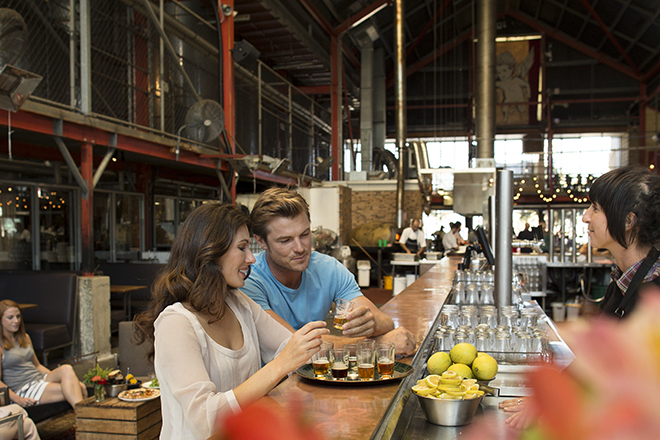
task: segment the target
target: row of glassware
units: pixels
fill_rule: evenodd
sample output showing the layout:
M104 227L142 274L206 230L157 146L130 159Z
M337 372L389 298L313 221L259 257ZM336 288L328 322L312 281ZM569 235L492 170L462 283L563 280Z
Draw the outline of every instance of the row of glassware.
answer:
M540 361L546 359L548 353L547 346L547 336L544 324L537 322L538 315L535 309L526 308L520 313L516 306L510 306L502 309L498 320L498 310L493 306L484 306L478 307L466 305L459 309L457 305L445 305L441 311L441 317L440 326L435 334L434 343L434 351L449 351L456 343L467 342L475 346L479 352L485 352L490 354L500 362L521 363Z
M494 275L492 270L481 271L463 270L456 270L453 281L452 292L453 304L458 305L468 304L475 305L491 305L495 304L494 295ZM513 273L512 280L512 304L519 306L523 304L522 294L528 292L527 285L527 278L526 273Z

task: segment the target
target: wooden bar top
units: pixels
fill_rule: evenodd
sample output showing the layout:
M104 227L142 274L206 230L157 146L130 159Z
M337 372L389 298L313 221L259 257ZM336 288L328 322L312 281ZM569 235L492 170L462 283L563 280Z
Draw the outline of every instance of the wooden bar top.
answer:
M336 384L310 381L302 378L295 373L259 401L266 404L283 417L291 417L292 404L300 403L306 417L311 417L327 439L369 439L378 425L398 387L400 382L369 384ZM418 348L425 337L441 308L450 290L454 272L461 258L444 258L415 282L380 308L392 318L396 327L403 326L416 335ZM398 360L410 365L413 357Z

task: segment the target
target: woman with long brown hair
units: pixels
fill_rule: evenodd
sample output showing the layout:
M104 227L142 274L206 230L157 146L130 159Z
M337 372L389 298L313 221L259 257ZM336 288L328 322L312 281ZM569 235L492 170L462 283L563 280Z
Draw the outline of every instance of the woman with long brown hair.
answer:
M247 215L232 206L214 203L199 206L188 216L174 240L169 261L154 283L151 306L146 312L137 316L135 325L137 341L153 344L149 354L153 359L161 391L162 420L161 439L206 439L214 433L218 416L224 413L236 412L265 395L285 376L305 363L319 349L322 335L328 334L324 321L311 322L293 334L263 311L260 307L240 291L255 259L248 246L250 239Z
M8 386L10 400L24 407L40 404L57 402L66 400L72 407L87 396L87 389L77 378L71 365L63 365L51 371L40 363L34 352L29 335L27 335L18 304L10 300L1 300L0 305L0 314L2 331L0 335L2 346L0 350L2 357L0 372L0 386Z

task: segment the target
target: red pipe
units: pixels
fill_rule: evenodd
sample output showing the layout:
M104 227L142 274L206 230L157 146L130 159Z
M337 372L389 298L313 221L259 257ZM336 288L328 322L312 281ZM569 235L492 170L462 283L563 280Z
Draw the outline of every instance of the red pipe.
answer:
M223 104L225 116L225 131L229 139L230 147L232 154L236 154L235 135L235 98L234 75L234 62L231 51L234 46L234 21L233 14L225 16L219 2L218 4L218 11L219 17L224 18L221 23L222 43L223 77ZM235 173L231 171L230 190L232 204L236 204L236 184ZM223 0L223 6L229 6L233 11L234 5L234 0Z

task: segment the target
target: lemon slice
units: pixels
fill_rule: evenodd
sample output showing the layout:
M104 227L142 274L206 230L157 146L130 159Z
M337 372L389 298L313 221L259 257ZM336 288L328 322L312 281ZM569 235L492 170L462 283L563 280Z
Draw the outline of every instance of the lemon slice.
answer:
M466 392L464 391L447 391L447 394L454 396L458 396L461 397L466 395Z
M435 388L431 388L419 385L416 385L412 387L413 392L421 396L426 396L437 391L436 390Z
M472 391L479 390L479 386L478 384L475 384L467 386L463 385L462 384L462 388L466 391Z
M430 375L425 378L427 385L431 386L429 387L437 388L438 385L441 378L441 376L437 375Z
M466 393L466 395L464 397L465 400L468 400L480 397L479 395L471 393Z
M477 384L477 380L475 379L464 379L462 383L464 386L468 387L472 385Z
M441 378L440 381L441 384L454 385L458 385L461 383L461 379L460 377L456 377L456 378L449 379Z
M446 370L448 371L443 372L441 377L444 379L453 379L459 377L457 373L456 372L451 370Z
M460 400L463 398L460 396L456 396L446 393L444 394L442 394L441 398L444 400Z

